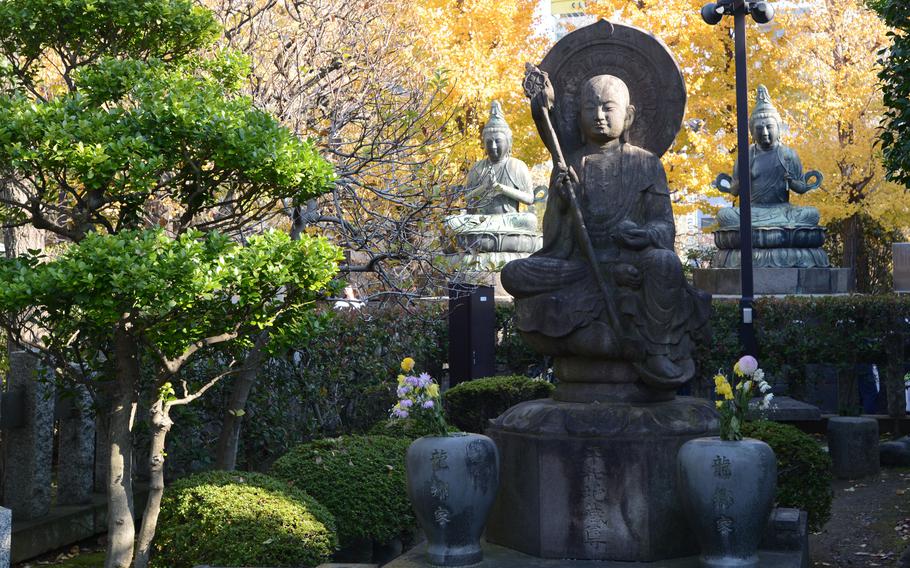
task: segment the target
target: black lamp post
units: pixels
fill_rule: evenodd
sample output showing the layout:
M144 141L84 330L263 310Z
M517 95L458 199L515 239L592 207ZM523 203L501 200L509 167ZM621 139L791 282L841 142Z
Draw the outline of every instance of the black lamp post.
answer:
M754 296L753 273L751 205L751 173L749 161L749 136L747 98L748 89L746 59L745 18L747 13L758 23L768 23L773 17L774 9L769 3L762 1L730 0L721 0L716 3L708 3L701 10L702 19L710 25L717 25L725 15L733 15L734 23L736 99L740 216L741 286L741 309L740 336L744 354L757 356L757 347L753 324L754 315L753 304Z

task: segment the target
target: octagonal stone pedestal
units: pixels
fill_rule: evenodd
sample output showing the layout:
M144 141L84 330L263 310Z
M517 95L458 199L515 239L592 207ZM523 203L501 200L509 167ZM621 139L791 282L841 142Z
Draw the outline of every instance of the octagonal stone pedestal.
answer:
M628 403L610 402L576 403L545 399L518 404L499 417L486 432L499 447L502 467L500 492L487 525L487 541L535 556L547 558L649 562L698 554L697 544L684 518L676 480L676 458L679 447L689 439L717 434L717 415L710 400L679 398L670 401L650 403Z

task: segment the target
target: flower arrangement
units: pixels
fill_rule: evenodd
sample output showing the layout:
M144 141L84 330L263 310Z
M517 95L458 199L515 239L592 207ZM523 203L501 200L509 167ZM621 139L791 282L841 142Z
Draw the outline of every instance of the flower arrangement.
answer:
M771 387L764 379L764 373L758 366L758 362L753 356L745 355L734 366L734 375L740 379L734 388L722 372L714 376L715 391L719 398L715 403L720 414L720 436L722 440L734 441L743 439L742 426L746 418L750 401L758 394L761 398L758 406L762 411L768 408L773 398Z
M391 419L396 420L410 419L416 422L421 428L437 436L448 436L448 428L443 414L440 396L439 386L428 373L412 374L416 362L410 357L405 357L401 363L401 369L405 374L398 374L397 395L399 399L391 411Z

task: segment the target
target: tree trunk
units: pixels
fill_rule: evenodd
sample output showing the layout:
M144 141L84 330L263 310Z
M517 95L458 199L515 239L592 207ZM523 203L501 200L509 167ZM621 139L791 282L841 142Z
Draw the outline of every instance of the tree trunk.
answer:
M155 534L164 488L165 441L167 435L173 424L169 414L169 408L162 399L153 404L151 411L152 433L151 446L149 459L150 471L150 481L148 498L140 529L135 560L135 568L147 568L149 563L152 541Z
M869 275L868 254L866 250L862 216L857 213L844 220L843 229L843 240L844 246L843 267L852 269L852 276L855 286L855 292L869 292L871 284Z
M120 324L114 334L116 361L116 391L109 416L110 467L108 477L108 545L104 568L130 568L133 557L135 530L132 478L132 432L137 404L136 387L140 370L136 343Z
M244 411L251 389L256 379L264 358L264 349L269 339L268 331L262 331L257 338L256 343L246 356L243 363L243 369L234 382L230 401L224 416L223 423L218 442L215 468L223 470L232 471L236 468L236 461L240 434Z

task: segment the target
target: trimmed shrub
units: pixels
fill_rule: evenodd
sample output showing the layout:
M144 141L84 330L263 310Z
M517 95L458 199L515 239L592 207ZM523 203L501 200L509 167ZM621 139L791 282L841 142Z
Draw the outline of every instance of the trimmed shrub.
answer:
M453 424L467 432L483 433L487 426L489 420L497 417L509 408L521 402L549 397L555 387L548 382L523 376L495 376L463 382L448 390L443 397L449 419Z
M435 435L436 431L431 431L426 425L408 418L409 419L390 419L379 421L369 430L368 434L393 437L398 438L405 438L409 440L414 440L423 436L431 435ZM456 432L458 429L448 424L447 428L449 432Z
M328 510L307 494L285 482L259 473L212 471L191 476L178 481L166 489L162 502L152 564L156 568L189 568L202 564L229 566L280 566L311 567L327 562L337 545L333 517Z
M777 460L778 469L777 490L777 506L797 508L807 511L809 528L813 532L820 530L830 518L832 498L831 482L832 478L830 457L813 438L792 426L764 420L744 423L743 435L764 441L774 450Z
M384 544L414 527L416 523L406 490L405 455L411 440L384 436L343 436L338 438L322 439L299 445L275 462L271 473L305 490L332 512L336 519L339 538L343 547L359 539L368 539Z

